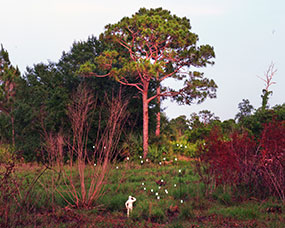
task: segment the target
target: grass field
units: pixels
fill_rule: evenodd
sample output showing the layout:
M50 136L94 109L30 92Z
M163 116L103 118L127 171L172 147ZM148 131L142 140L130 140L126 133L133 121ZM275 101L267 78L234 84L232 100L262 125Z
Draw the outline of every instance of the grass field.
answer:
M175 164L164 165L146 164L141 165L134 162L125 162L114 164L104 184L103 196L90 208L80 209L71 208L56 191L51 191L56 184L52 182L54 173L51 169L45 171L34 185L33 180L44 168L37 165L25 165L17 168L23 186L33 186L29 193L29 199L25 206L25 210L12 206L10 212L15 210L9 222L11 226L26 227L123 227L194 227L284 227L285 221L284 205L275 198L260 200L255 198L237 197L237 193L233 189L227 188L215 188L206 198L205 193L206 189L197 176L192 162L181 161ZM134 196L137 200L134 204L134 208L128 219L127 217L125 203L129 195ZM64 187L62 181L56 182Z

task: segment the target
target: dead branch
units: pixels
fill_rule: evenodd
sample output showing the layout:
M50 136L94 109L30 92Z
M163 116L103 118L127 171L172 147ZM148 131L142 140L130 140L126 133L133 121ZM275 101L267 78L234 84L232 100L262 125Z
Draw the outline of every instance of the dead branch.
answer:
M269 90L269 87L274 84L276 84L276 82L272 81L273 79L273 77L277 71L277 69L274 69L274 63L271 63L268 68L266 72L264 73L264 77L266 78L262 78L258 76L261 80L265 82L265 89L268 93Z

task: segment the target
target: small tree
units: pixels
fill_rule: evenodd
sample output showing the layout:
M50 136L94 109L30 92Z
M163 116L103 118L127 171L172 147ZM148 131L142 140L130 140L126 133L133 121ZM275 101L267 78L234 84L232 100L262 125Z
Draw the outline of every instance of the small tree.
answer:
M149 112L148 114L149 103L156 98L160 101L160 97L170 96L183 103L190 104L195 100L203 101L207 97L215 97L215 92L217 87L213 80L209 80L203 77L203 74L196 71L191 73L189 70L189 66L200 67L204 67L208 64L213 64L210 59L214 57L214 52L212 47L208 45L197 46L198 36L190 31L191 27L190 22L186 17L180 18L161 8L146 10L148 9L142 8L130 18L125 16L119 23L107 25L104 33L100 37L110 44L110 49L97 58L97 63L100 69L106 70L106 74L101 76L109 76L114 78L120 83L124 85L135 87L142 96L143 104L143 139L144 159L148 153L148 130ZM161 88L161 82L171 77L181 80L185 79L183 88L177 91L170 88ZM90 73L94 69L94 65L86 62L81 68L80 72L86 75L92 75L99 76L98 74ZM156 83L157 89L155 95L150 95L150 82ZM127 51L129 58L119 54L117 45Z
M241 120L247 116L250 116L252 112L254 109L255 108L251 105L249 100L247 99L243 99L238 105L239 111L240 112L236 114L235 119L236 119L240 122Z
M15 134L14 121L13 110L13 106L16 90L15 91L16 83L16 79L19 78L20 74L19 70L11 65L9 58L8 52L4 50L3 46L1 44L0 57L0 113L2 112L10 118L12 127L12 144L15 145Z

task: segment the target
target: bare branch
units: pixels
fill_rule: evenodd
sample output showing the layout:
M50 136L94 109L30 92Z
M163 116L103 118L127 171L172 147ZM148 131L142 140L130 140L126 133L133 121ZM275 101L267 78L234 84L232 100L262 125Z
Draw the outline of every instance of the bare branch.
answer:
M276 84L276 82L272 81L273 79L273 77L277 71L277 69L274 69L274 63L271 63L268 68L264 75L265 77L266 78L262 78L258 76L259 78L265 82L265 89L268 93L269 90L269 87L274 84Z

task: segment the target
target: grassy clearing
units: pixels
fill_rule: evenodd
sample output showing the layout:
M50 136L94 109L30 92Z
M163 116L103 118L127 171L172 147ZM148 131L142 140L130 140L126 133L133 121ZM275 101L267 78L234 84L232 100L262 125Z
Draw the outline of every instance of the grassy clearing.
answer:
M80 226L97 227L208 227L282 227L285 222L285 215L277 211L268 211L268 208L280 208L284 213L285 207L274 198L262 201L255 199L247 199L243 201L237 201L231 189L216 188L207 198L204 194L205 186L199 181L199 177L195 174L192 162L180 162L175 165L168 165L162 166L151 164L140 165L133 163L127 163L115 164L111 170L105 184L103 196L89 209L80 209L64 208L68 205L59 194L51 189L53 171L47 170L31 190L29 217L22 211L21 218L27 222L22 222L22 226L61 227L76 227ZM27 187L44 167L35 166L23 166L19 168L19 176ZM135 196L137 200L134 205L134 210L128 219L126 215L125 203L129 195ZM64 188L64 181L60 180L56 184Z

